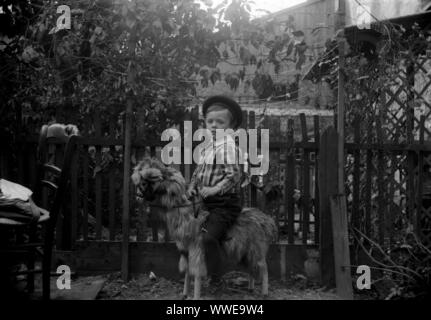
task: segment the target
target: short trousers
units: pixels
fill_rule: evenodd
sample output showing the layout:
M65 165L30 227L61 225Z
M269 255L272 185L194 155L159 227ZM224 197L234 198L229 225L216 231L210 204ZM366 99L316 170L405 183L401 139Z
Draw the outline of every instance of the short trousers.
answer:
M229 195L207 197L204 202L206 208L210 213L203 225L202 230L219 241L222 241L225 237L227 232L234 223L241 212L241 202L239 196L235 194L227 194Z

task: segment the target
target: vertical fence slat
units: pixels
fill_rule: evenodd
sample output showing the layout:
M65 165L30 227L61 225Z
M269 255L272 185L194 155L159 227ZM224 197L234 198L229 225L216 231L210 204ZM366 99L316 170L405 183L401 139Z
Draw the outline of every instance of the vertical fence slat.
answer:
M354 163L353 173L353 177L352 212L352 217L351 222L354 228L359 228L359 217L360 219L359 213L360 191L360 162L361 156L359 147L353 151ZM359 145L360 141L360 119L357 117L354 122L354 143Z
M384 179L384 154L382 149L383 143L383 134L381 124L381 119L379 114L376 120L377 121L376 125L378 145L381 146L377 152L377 162L378 160L377 169L377 173L378 195L379 193L378 200L378 226L379 234L378 236L379 242L382 246L384 244L385 232L384 228L385 224L385 219L384 214L385 210Z
M415 192L415 169L414 158L417 154L413 151L409 151L408 153L407 151L407 164L408 168L407 179L407 188L406 193L408 204L407 210L406 215L407 213L407 218L411 223L414 218L415 214L415 200L416 196Z
M424 157L424 153L421 149L418 153L418 175L417 202L415 220L413 224L416 234L418 234L421 239L422 236L422 232L420 223L421 219L423 204L422 206L423 198L423 189ZM420 126L419 141L422 146L424 142L425 124L425 117L423 114L420 119Z
M318 115L314 115L313 119L314 123L314 128L315 154L315 164L314 162L315 167L314 180L315 184L314 203L314 229L315 235L314 239L315 243L319 243L320 235L319 209L320 202L319 201L319 182L318 178L319 174L319 166L318 161L320 154L320 123Z
M170 238L169 229L166 223L165 224L165 228L164 241L167 242L171 241Z
M145 241L146 239L146 212L147 214L146 207L147 209L146 204L141 202L141 203L136 204L138 205L138 216L137 235L137 241ZM137 148L136 153L136 157L137 161L143 157L145 152L146 151L142 148Z
M185 176L185 167L184 160L185 154L184 141L182 142L181 155L181 159L179 167L179 170L183 176L184 178ZM180 126L180 132L182 136L184 132L184 121L181 121ZM155 147L154 148L154 154L153 151L152 146L151 148L151 157L156 156Z
M272 126L274 132L275 138L274 140L278 143L282 142L281 135L281 127L280 129L281 124L280 117L278 116L274 116L272 121L271 124L271 128ZM281 168L280 164L281 156L281 148L277 148L274 153L274 155L277 165L274 174L275 174L275 178L277 181L277 183L283 183L280 178L281 174ZM275 216L278 222L280 219L280 206L282 202L278 197L275 201Z
M158 236L158 225L157 212L152 206L150 209L150 217L152 233L152 239L154 242L158 242L159 241Z
M70 174L71 182L71 224L70 229L71 227L71 245L73 249L77 238L78 226L78 202L79 196L78 181L79 159L80 152L82 146L78 145L74 154L71 166L71 176Z
M146 203L138 203L138 224L136 228L136 237L137 241L146 241L147 223L147 207ZM145 127L144 125L146 121L146 116L144 108L138 109L136 117L138 122L137 127L137 134L139 138L145 137ZM142 147L138 147L135 151L136 160L139 161L143 157L145 157L146 153L146 146ZM132 196L135 197L135 195Z
M166 222L163 223L164 233L164 240L165 242L169 242L170 240L170 236L168 227ZM158 241L158 227L159 227L161 220L158 214L156 216L156 228L155 230L156 240L154 241ZM154 157L156 156L156 148L157 147L153 146L150 148L151 156ZM184 158L183 159L181 166L181 171L184 177L185 168L184 165ZM184 157L184 147L182 152L183 156ZM184 132L184 131L185 130L181 131ZM153 235L154 237L154 232Z
M159 222L158 212L155 208L151 207L150 210L150 217L152 232L152 237L153 241L158 242L159 240L158 234ZM150 153L151 157L155 156L156 148L153 146L151 146L150 149Z
M242 122L241 127L245 129L246 129L250 128L248 126L248 112L246 110L242 110Z
M82 230L83 240L87 242L89 235L89 230L88 226L89 222L89 181L90 177L89 172L90 162L89 147L90 147L87 143L83 143L83 160L82 171L83 183L82 206L83 211L82 226ZM85 117L84 122L84 128L82 132L87 136L90 136L91 132L91 128L93 123L90 117Z
M44 153L40 155L40 164L49 162L52 159L49 159L50 149L51 151L51 147L48 143L45 148ZM42 193L40 197L41 202L43 208L48 208L48 189L46 188L42 188ZM45 170L42 169L42 167L38 167L39 172L38 173L38 178L41 179L45 179L46 175Z
M65 203L64 202L57 217L56 234L56 241L57 249L63 249L64 247L64 227L63 229L64 223L64 217L67 210ZM63 160L63 156L61 146L59 145L52 144L51 146L51 150L53 150L54 157L54 161L53 161L57 166L61 167ZM48 201L48 197L45 193L46 200L44 201ZM50 150L50 148L48 145L48 150ZM48 205L44 207L49 207Z
M102 236L102 175L101 171L102 159L102 154L101 146L97 144L96 148L95 161L95 168L100 169L95 171L95 202L96 224L96 240L101 240ZM97 138L101 138L101 122L100 113L96 112L94 120L95 128L95 134Z
M392 199L388 199L389 203L387 207L387 212L388 222L387 229L389 233L389 237L390 243L391 245L393 242L393 238L394 234L392 226L394 226L395 210L394 201L395 189L395 185L394 181L396 172L396 154L395 152L391 152L391 173L389 185L389 195L390 195Z
M337 112L334 112L333 118L334 128L337 128L338 126L338 116Z
M131 159L132 137L132 131L133 101L129 98L127 102L123 120L124 128L124 132L123 139L124 137L123 178L122 211L122 231L121 254L121 265L122 281L128 281L130 268L129 260L130 254L129 250L130 248L129 244L130 238L130 208L129 204L130 200L130 179Z
M372 199L372 185L373 163L373 152L371 149L367 149L366 154L366 170L364 195L365 205L365 229L364 231L367 237L371 237L371 221ZM366 140L369 145L372 141L373 122L368 119L367 128L367 136Z
M295 216L293 194L294 194L295 176L295 160L294 137L294 123L293 119L288 119L287 145L286 168L285 189L286 191L285 196L285 200L287 211L287 223L288 243L293 244L294 242L294 220Z
M241 203L246 207L253 206L253 201L257 198L253 198L252 194L256 194L256 187L251 184L250 184L245 188L247 189L242 190L241 195ZM242 121L241 128L245 129L246 131L249 127L250 129L249 124L248 112L244 110L242 112ZM249 150L246 151L249 152Z
M365 195L365 233L367 237L371 237L371 216L372 204L371 206L372 200L372 181L373 165L372 163L373 153L371 149L369 149L366 153L366 166L365 189L364 191Z
M191 113L192 123L192 127L193 131L191 132L195 132L199 127L199 106L197 105L192 109ZM192 175L196 167L196 165L194 161L192 161L191 170L191 175Z
M134 220L134 221L130 218L136 216L136 207L138 203L137 203L135 195L136 195L136 187L132 182L130 178L128 182L129 186L129 212L132 214L129 218L131 222L134 222L136 227L134 228L135 234L135 242L137 239L137 235L139 227L135 224L139 224L138 220ZM130 149L131 159L134 157L136 158L136 149L133 149L132 144L131 147L131 151ZM132 167L132 163L131 161L129 168L129 179L130 177ZM131 145L133 141L135 141L136 140L131 140ZM132 236L131 234L132 238L133 240L133 234Z
M7 180L11 180L9 176L10 169L9 160L9 153L7 152L0 154L0 177L1 177Z
M187 162L186 164L186 157L188 157L188 154L191 154L191 162L193 162L193 146L191 150L190 150L188 146L190 143L190 141L187 141L188 137L187 135L190 134L183 131L183 132L180 133L183 134L184 132L182 147L182 155L184 166L184 172L183 176L184 176L186 182L190 181L191 177L191 164ZM186 121L192 121L192 125L191 138L192 136L194 131L193 130L193 122L192 115L191 111L187 110L186 111L184 119ZM193 142L193 138L191 142L192 144Z
M82 231L84 240L88 240L88 228L89 208L88 204L89 196L89 162L88 145L84 145L83 156L83 164L82 168L83 172L82 171L83 179L83 196L82 198L83 212Z
M281 128L281 133L280 140L281 148L280 169L283 171L281 184L282 194L283 198L280 201L280 205L282 210L277 223L278 230L281 230L281 226L283 223L286 227L288 218L287 215L287 199L286 195L287 193L286 188L287 166L287 155L288 151L287 140L287 124L288 120L287 116L282 116L280 124ZM280 241L281 236L279 232L277 241ZM283 248L282 250L283 254L284 252Z
M286 169L284 165L286 164L286 159L283 153L285 153L286 145L282 143L284 141L282 132L281 123L281 117L276 117L273 122L271 127L275 128L274 129L276 139L274 140L277 142L279 147L276 152L277 158L277 183L284 186L286 179ZM280 229L281 221L286 219L286 204L284 200L277 197L275 210L277 227ZM283 262L283 269L285 265ZM283 175L281 174L284 170Z
M309 218L310 210L309 212L310 189L310 153L308 149L304 148L303 151L302 165L303 187L303 191L302 195L303 199L302 204L302 240L303 244L307 244L309 229ZM301 113L300 116L302 139L302 141L304 144L308 142L308 134L305 114Z
M408 144L412 144L414 139L414 133L413 135L414 125L414 112L415 90L414 91L415 83L415 67L414 62L411 61L407 63L407 80L408 80L406 105L407 109L407 140ZM407 207L407 212L406 212L408 221L412 223L415 213L415 184L414 179L415 175L414 160L415 153L412 151L407 152L407 164L408 168L407 178L406 195L408 204Z
M27 184L25 182L25 178L24 159L28 158L27 157L26 152L25 141L21 141L24 142L18 146L17 164L18 166L18 183L23 185Z
M28 159L29 185L30 187L38 193L37 188L39 181L37 181L38 179L38 172L39 168L37 166L36 145L31 145L31 151L27 159ZM37 202L39 202L41 198L37 198ZM1 171L0 173L0 178L1 176ZM37 197L39 196L38 194Z
M108 189L109 197L108 201L109 223L109 238L111 241L115 239L115 197L116 193L115 186L115 177L116 169L114 165L111 165L109 170L108 183ZM115 139L115 118L110 116L109 129L109 134L110 138ZM111 156L114 157L115 155L115 146L111 145L110 150Z
M256 206L258 202L258 196L257 189L253 184L250 189L250 193L251 201L253 206ZM255 120L255 112L251 111L249 112L248 113L248 120L247 129L255 129L256 125Z
M61 244L60 249L65 250L70 250L72 244L71 242L72 238L71 234L72 228L71 230L72 222L72 212L71 193L69 193L65 196L65 200L62 206L62 215L61 213L62 219L61 227L62 233L60 239ZM62 168L64 159L65 145L63 144L57 144L56 152L58 157L58 164ZM69 182L70 184L70 179Z

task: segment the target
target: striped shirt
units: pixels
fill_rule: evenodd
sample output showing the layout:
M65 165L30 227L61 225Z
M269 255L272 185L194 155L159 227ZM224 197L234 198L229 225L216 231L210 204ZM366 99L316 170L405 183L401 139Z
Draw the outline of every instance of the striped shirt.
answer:
M240 193L241 167L238 160L240 153L239 149L231 136L227 135L224 139L217 140L212 144L202 150L201 156L198 164L192 176L189 188L193 188L212 187L216 186L220 188L218 195Z

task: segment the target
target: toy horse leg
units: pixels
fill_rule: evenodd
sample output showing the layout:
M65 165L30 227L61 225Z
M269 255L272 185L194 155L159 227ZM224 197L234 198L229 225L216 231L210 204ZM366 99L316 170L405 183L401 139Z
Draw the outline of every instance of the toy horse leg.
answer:
M185 275L184 282L183 297L186 298L187 298L189 294L190 280L190 275L188 270L186 270Z
M201 291L201 276L199 275L195 275L194 280L194 300L198 300L200 299Z
M267 296L268 294L269 287L268 282L268 270L266 261L265 259L259 262L258 261L259 270L260 268L260 273L262 276L262 295Z

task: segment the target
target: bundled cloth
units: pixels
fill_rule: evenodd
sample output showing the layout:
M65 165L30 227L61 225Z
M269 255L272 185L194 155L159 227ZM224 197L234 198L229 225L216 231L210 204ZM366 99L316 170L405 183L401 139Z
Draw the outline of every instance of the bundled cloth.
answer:
M14 183L4 179L0 179L0 219L3 218L9 219L21 223L27 223L36 222L39 220L41 212L39 207L35 205L31 198L32 191L22 185Z

